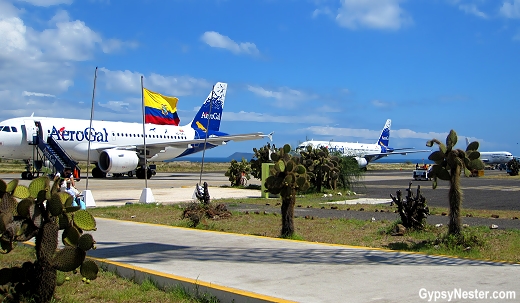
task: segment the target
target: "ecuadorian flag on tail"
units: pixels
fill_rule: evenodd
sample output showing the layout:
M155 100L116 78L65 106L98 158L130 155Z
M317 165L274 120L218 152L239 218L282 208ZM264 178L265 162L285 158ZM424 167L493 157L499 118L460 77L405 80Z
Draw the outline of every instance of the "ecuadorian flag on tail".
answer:
M180 120L178 116L176 106L179 98L166 96L150 91L143 87L144 104L145 108L145 123L157 124L162 125L179 125Z

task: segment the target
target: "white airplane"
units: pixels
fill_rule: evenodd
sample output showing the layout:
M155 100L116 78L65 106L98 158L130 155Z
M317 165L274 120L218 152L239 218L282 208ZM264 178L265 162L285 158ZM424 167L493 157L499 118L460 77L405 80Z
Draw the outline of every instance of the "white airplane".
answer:
M512 153L505 151L494 151L492 152L480 152L480 159L486 164L499 166L497 167L501 169L504 168L500 165L506 165L509 161L513 159L513 157ZM469 145L469 140L466 136L466 146Z
M29 160L35 160L35 155L42 152L45 156L44 161L52 159L52 150L45 147L59 145L73 161L89 161L97 165L92 171L92 176L96 178L106 177L106 173L122 174L131 172L137 168L136 172L137 178L145 178L144 155L145 146L147 161L162 161L184 156L225 144L229 141L240 141L260 139L266 137L271 138L272 134L254 133L231 135L219 131L227 84L218 82L215 86L192 121L185 126L145 124L145 132L142 123L135 123L100 121L92 120L92 127L89 120L42 117L27 117L13 118L0 122L0 159L20 159L25 161L27 165L27 171L22 174L22 179L31 179L33 176L30 170ZM151 177L153 171L148 167L146 173L147 178ZM88 155L88 147L90 141L90 155ZM51 163L57 168L56 163Z
M304 150L307 146L311 146L314 148L323 147L323 146L328 148L329 152L339 152L343 155L348 156L353 156L356 160L360 168L364 168L365 170L368 163L389 155L397 155L395 154L405 155L409 153L426 152L431 152L431 150L415 150L411 148L404 148L396 149L388 146L389 142L391 122L391 119L388 119L385 124L378 141L374 144L364 143L344 142L326 141L307 141L302 143L297 147L296 151Z

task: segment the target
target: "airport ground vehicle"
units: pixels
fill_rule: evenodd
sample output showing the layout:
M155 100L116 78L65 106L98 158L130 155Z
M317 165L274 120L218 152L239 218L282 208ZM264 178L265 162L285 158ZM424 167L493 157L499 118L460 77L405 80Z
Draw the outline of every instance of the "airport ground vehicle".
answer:
M413 178L414 180L418 181L427 180L425 181L431 180L431 177L429 177L429 174L432 166L422 166L420 167L416 167L415 171L414 169L413 172Z

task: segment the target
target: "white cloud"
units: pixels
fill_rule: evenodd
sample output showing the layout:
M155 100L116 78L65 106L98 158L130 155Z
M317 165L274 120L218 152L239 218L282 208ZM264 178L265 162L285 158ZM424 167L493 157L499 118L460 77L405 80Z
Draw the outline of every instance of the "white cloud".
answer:
M505 0L500 10L500 14L507 18L520 18L520 0L507 0L506 2Z
M312 14L312 18L316 18L320 15L325 15L333 17L334 15L332 11L329 7L323 7L325 8L315 9Z
M55 98L55 95L42 93L34 92L23 91L22 94L22 96L27 96L44 97L50 97Z
M341 5L336 16L336 21L340 26L352 29L362 28L364 27L376 29L383 29L398 30L403 26L411 23L413 19L398 5L403 0L342 0Z
M372 103L372 105L376 107L383 108L393 107L394 105L393 103L389 102L385 102L378 100L374 100L370 102Z
M1 116L14 115L24 116L34 111L41 115L56 115L55 108L61 108L64 101L60 96L74 85L74 78L77 72L77 62L92 59L97 53L101 53L104 43L111 43L111 40L104 39L101 35L90 28L81 20L71 20L68 12L64 10L57 10L54 16L46 21L39 20L38 25L41 29L32 28L24 19L34 18L29 11L15 7L12 3L0 0L0 90L9 96L1 100L3 109ZM69 3L65 1L32 1L27 3L42 6ZM129 43L119 41L120 48L129 47Z
M65 4L69 5L70 4L74 1L72 0L20 0L18 1L25 2L37 6L47 7L56 5Z
M272 90L268 90L258 86L254 86L248 85L248 90L259 96L266 98L270 98L275 99L280 102L275 102L275 106L280 107L292 108L301 104L301 102L312 100L319 97L315 94L306 93L298 90L291 89L287 87L281 87L276 91Z
M130 104L129 102L119 101L109 101L106 103L98 103L99 106L105 108L118 112L122 112L126 111L130 108ZM135 103L137 104L141 103L141 100L138 100L139 103Z
M314 123L318 120L325 123L330 123L329 119L321 116L310 115L298 116L278 116L266 114L251 112L240 111L239 113L233 112L223 112L223 118L227 121L243 121L250 122L273 123L295 124L298 123L305 124ZM200 108L196 108L197 110Z
M134 49L138 47L138 43L134 41L124 41L117 39L109 39L101 42L101 47L103 52L106 53L111 53L119 51L123 49L129 48Z
M58 23L68 22L70 21L70 17L67 11L63 10L58 10L53 17L49 20L48 24L51 26L53 26Z
M220 33L212 31L208 31L201 36L201 40L207 44L212 47L226 49L236 54L240 54L242 53L252 55L259 55L259 51L254 43L248 42L242 42L238 43L234 41L228 37L220 34Z
M169 95L177 97L195 94L203 89L206 90L212 86L206 79L199 79L187 76L173 77L175 76L163 76L152 72L149 76L145 76L143 80L144 87L162 94ZM134 94L140 94L141 84L140 79L142 74L138 72L133 72L128 70L122 71L113 71L103 67L99 69L102 72L100 76L105 84L107 89L118 92Z
M460 9L465 12L465 13L470 14L477 16L481 18L487 19L488 17L485 13L479 10L475 4L463 4L459 5L459 9Z
M60 22L56 23L56 28L48 29L44 30L38 37L39 41L38 42L42 47L45 53L49 56L56 57L61 60L80 61L84 61L92 58L97 47L103 41L100 35L92 30L81 21L77 20L75 21Z

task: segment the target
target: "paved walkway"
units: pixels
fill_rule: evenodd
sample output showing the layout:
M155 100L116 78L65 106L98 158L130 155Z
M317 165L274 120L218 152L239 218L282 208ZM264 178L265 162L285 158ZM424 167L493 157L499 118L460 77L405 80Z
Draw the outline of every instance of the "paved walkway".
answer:
M97 218L98 230L93 232L98 249L88 252L88 256L105 259L108 267L116 267L119 273L140 280L145 275L151 275L159 284L180 283L184 285L197 284L198 291L208 291L225 302L307 302L428 302L427 298L423 300L420 296L428 291L451 291L455 289L468 292L489 291L488 296L492 296L495 291L516 291L516 300L520 300L520 285L517 278L520 274L520 265L425 255L338 245L332 245L205 231ZM476 300L455 300L450 302L472 302ZM478 302L498 302L489 299ZM448 302L445 298L436 302Z

